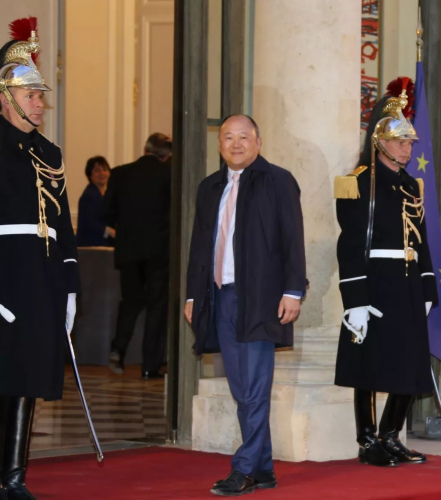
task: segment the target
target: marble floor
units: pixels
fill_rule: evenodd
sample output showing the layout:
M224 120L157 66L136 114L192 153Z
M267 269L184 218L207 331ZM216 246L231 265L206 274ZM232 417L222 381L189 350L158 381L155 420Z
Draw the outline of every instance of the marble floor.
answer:
M116 375L105 366L94 366L80 365L79 370L88 405L101 446L104 451L165 444L166 430L165 407L166 402L165 379L155 379L144 382L140 377L140 365L127 366L124 375ZM89 430L77 389L71 367L67 365L63 400L52 402L37 400L30 454L30 458L59 455L68 455L93 451ZM407 447L429 454L441 455L441 439L417 439L415 435L424 435L424 424L414 425L414 435L408 435Z
M136 365L127 367L123 375L113 374L107 367L79 365L79 370L86 398L98 438L103 449L120 449L125 447L144 446L151 444L164 444L166 427L165 410L165 379L155 379L144 381L140 378L140 366ZM91 440L88 426L74 379L72 370L69 365L66 369L63 399L59 401L49 402L37 400L31 445L31 457L46 456L56 454L70 454L79 451L91 451Z

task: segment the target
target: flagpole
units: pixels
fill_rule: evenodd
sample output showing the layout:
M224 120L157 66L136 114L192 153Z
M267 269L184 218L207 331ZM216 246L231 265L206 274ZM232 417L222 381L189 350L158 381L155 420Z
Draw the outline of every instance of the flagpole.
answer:
M421 17L421 8L419 5L418 10L418 23L416 32L417 36L417 42L416 40L417 50L417 62L422 62L423 54L422 55L423 43L424 43L422 39L423 31L424 31L422 26Z

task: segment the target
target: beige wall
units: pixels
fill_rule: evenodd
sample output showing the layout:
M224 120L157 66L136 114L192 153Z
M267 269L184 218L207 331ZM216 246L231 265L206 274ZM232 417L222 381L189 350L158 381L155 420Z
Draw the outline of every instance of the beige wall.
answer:
M96 155L108 156L107 139L107 124L109 119L108 104L109 87L107 83L108 73L105 69L106 57L108 50L109 26L107 12L107 0L87 0L88 10L86 15L82 0L67 0L66 5L66 22L65 83L66 94L65 109L66 122L64 131L65 135L65 163L68 170L68 191L73 215L77 210L77 200L85 186L84 166L88 157Z
M106 157L111 165L133 159L133 141L127 141L127 131L133 136L133 127L126 125L134 116L127 112L124 116L123 107L128 98L132 103L132 96L124 95L125 76L133 84L130 72L122 77L118 74L118 69L124 68L122 61L127 52L127 45L134 50L134 7L128 13L122 0L66 0L65 23L65 120L64 134L65 138L64 156L68 174L68 190L74 226L76 222L78 199L87 183L84 171L86 161L89 157L100 154ZM125 64L134 67L133 56L126 59ZM124 3L130 7L134 3L130 0ZM131 27L131 36L125 31ZM129 17L129 27L125 26Z
M169 134L172 130L173 48L173 0L66 0L65 67L65 160L69 175L68 190L73 221L76 226L78 200L87 183L84 173L85 163L89 157L100 154L107 158L111 167L132 161L142 154L142 147L148 134L158 130ZM135 79L137 84L137 98L135 102Z
M383 4L382 35L382 79L381 94L383 94L388 83L399 76L408 76L415 80L416 72L416 31L418 20L418 0L385 0Z
M174 9L174 2L170 0L137 0L136 23L136 70L137 96L135 112L135 156L141 155L147 137L154 132L160 132L172 135L173 97Z

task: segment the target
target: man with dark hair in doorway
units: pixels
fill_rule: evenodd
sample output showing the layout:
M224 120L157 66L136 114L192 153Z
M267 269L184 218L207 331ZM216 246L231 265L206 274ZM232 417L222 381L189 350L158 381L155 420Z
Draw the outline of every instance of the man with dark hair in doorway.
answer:
M116 374L124 373L124 360L139 314L146 309L142 354L142 378L146 379L164 377L160 370L164 357L167 331L168 273L171 168L170 162L172 147L170 138L162 133L153 133L147 140L144 150L144 155L134 162L113 169L109 181L103 204L103 217L106 225L116 229L115 254L115 267L120 270L120 278L122 299L119 306L116 330L116 335L112 342L109 366Z

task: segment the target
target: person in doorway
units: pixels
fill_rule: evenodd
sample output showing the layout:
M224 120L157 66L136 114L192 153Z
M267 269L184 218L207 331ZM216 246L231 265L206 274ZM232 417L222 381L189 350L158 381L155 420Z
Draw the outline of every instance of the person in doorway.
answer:
M43 120L44 92L49 90L32 58L38 54L40 46L37 36L36 17L17 21L10 25L14 39L5 44L0 51L0 251L0 471L1 478L0 498L10 500L35 499L25 485L25 480L36 397L54 401L61 398L63 388L66 330L72 330L76 307L76 295L79 291L79 276L76 255L76 243L71 221L65 186L65 170L60 149L37 131ZM21 40L16 33L25 31L29 34L27 40Z
M426 457L422 454L408 449L401 443L399 436L415 394L429 393L433 390L426 316L438 299L426 233L423 202L424 195L423 184L409 175L405 169L411 155L413 141L418 139L415 130L403 113L407 105L407 79L402 79L402 92L398 97L386 96L373 110L371 120L372 137L368 134L366 141L372 145L370 166L359 166L350 176L336 178L337 217L341 228L337 249L340 274L340 287L344 308L337 358L335 384L355 388L354 402L356 427L360 463L378 466L395 466L401 463L425 463ZM376 411L376 391L389 393L377 434Z
M300 311L300 302L306 288L304 238L299 186L290 172L270 163L259 154L261 139L258 126L250 116L234 115L224 119L219 131L219 150L225 163L222 168L202 181L198 190L187 277L187 300L184 313L196 335L194 350L197 355L221 351L230 388L237 405L237 411L243 442L232 459L232 469L227 478L216 482L211 490L214 495L235 496L253 492L257 488L266 489L277 487L273 465L269 418L274 365L274 350L276 346L291 346L293 342L293 323Z
M121 374L124 370L124 360L128 346L133 335L137 317L146 308L142 353L143 359L141 377L146 380L164 376L160 370L164 358L167 334L168 278L168 268L170 217L171 168L170 161L172 146L170 138L162 133L154 133L147 140L143 156L133 163L121 166L112 170L103 204L103 217L106 225L116 229L115 256L115 267L120 270L120 276L122 300L119 307L115 337L112 342L109 366L115 373Z
M97 156L88 159L86 164L85 173L89 183L82 194L79 200L78 211L78 226L76 236L78 246L114 246L115 232L113 228L106 227L101 216L103 199L106 191L111 170L107 160L102 156Z

